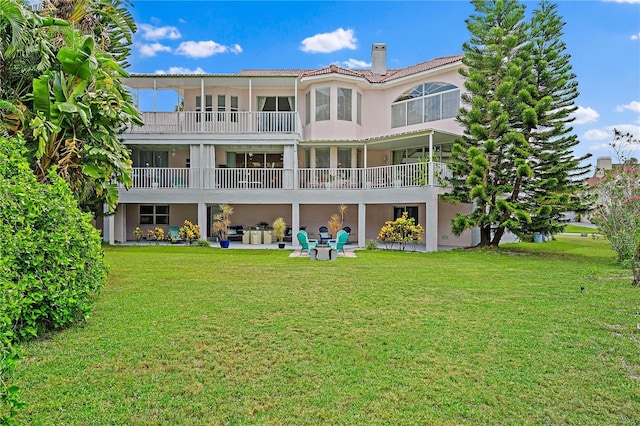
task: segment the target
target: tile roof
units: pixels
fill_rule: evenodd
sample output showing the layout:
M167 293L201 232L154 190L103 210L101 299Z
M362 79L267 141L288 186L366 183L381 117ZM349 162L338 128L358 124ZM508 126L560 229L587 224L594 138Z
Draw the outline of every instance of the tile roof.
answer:
M380 74L374 73L369 69L357 70L344 68L336 65L331 65L323 68L311 70L242 70L236 75L245 76L297 76L301 78L331 74L334 73L351 77L362 78L371 83L382 83L395 80L415 74L461 61L464 55L455 55L451 56L441 57L406 67L395 69L388 69L385 74Z

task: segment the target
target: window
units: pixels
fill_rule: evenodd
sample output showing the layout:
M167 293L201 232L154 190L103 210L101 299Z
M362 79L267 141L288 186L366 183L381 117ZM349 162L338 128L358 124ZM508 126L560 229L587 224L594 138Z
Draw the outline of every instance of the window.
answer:
M168 168L169 151L139 151L139 155L138 167L147 167Z
M238 113L237 115L238 109L238 96L230 96L230 103L231 119L232 122L237 122L238 118Z
M316 89L315 110L315 121L321 121L330 120L330 87L324 88Z
M351 148L338 148L338 168L351 168L351 160L352 156L351 155L352 151Z
M139 205L139 223L142 225L169 225L169 205Z
M219 94L217 98L217 109L218 113L217 120L220 121L224 121L224 112L226 111L225 96L226 95L220 94Z
M310 124L311 118L311 110L310 112L311 107L310 92L305 93L305 125L306 125Z
M362 94L358 92L357 95L357 124L361 125L362 123Z
M456 117L460 103L460 90L455 86L451 84L442 82L428 82L415 87L405 92L395 100L391 107L391 124L393 128Z
M418 207L416 206L394 206L394 220L400 218L405 210L408 214L408 218L414 218L415 222L414 221L415 224L419 223L418 220Z
M323 148L316 148L315 151L316 156L315 160L315 164L316 168L330 168L330 150L328 146Z
M213 110L212 103L212 94L205 94L205 112L206 110L205 119L207 121L211 121L212 117L211 111ZM195 99L196 103L195 112L202 112L202 101L201 96L197 95ZM201 120L199 113L196 117L196 121L199 122Z
M338 88L337 92L338 94L338 101L337 118L338 120L351 121L352 119L352 90L344 88Z

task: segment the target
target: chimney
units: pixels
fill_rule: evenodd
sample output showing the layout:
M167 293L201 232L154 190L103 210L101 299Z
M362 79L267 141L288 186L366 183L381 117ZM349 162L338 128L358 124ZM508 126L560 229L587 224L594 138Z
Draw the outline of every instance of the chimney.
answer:
M372 46L372 62L371 71L376 74L386 74L386 43L374 43Z

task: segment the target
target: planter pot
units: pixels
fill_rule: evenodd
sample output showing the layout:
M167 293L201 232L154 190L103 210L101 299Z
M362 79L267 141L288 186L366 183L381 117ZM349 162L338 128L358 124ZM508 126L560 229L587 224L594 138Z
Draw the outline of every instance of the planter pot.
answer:
M285 243L278 243L279 250L280 249L284 249L285 247Z
M219 243L221 248L228 248L230 243L230 241L228 240L220 240Z

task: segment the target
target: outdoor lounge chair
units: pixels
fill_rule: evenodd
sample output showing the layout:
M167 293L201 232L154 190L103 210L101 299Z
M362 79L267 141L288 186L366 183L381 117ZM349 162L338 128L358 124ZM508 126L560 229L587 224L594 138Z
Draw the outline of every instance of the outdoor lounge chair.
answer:
M302 230L300 230L297 234L297 239L301 246L300 253L301 255L303 250L307 250L307 254L310 254L311 249L316 247L318 243L318 241L314 239L309 239L306 231Z
M321 226L319 229L319 244L323 244L332 238L331 234L328 232L328 228L325 226Z
M177 226L169 226L168 228L167 239L172 243L176 243L184 241L180 237L180 228Z
M337 239L335 240L330 240L328 243L330 247L335 249L339 253L341 250L343 254L346 254L344 249L344 245L345 245L349 237L349 233L343 230L339 230L337 234Z

